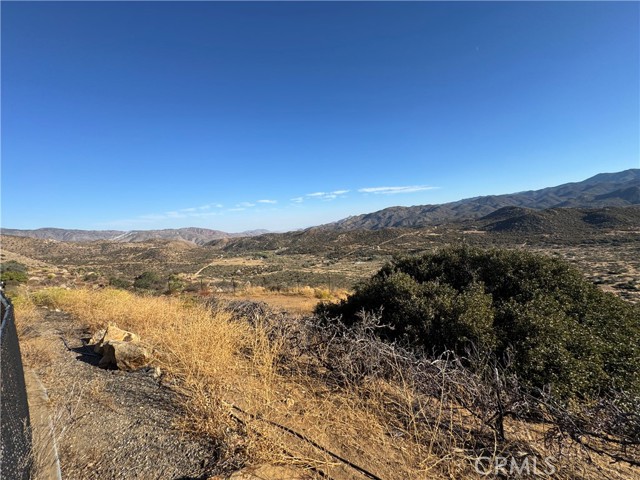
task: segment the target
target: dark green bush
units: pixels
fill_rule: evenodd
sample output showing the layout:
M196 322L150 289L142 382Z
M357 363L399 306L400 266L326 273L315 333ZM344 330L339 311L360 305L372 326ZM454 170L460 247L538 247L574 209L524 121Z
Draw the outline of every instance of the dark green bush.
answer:
M315 312L325 319L340 317L348 325L358 322L360 311L379 312L386 327L380 330L380 336L391 341L399 341L421 350L436 354L450 349L462 355L472 346L491 353L503 364L509 363L524 384L534 390L549 386L557 398L593 397L612 390L623 390L640 395L640 308L601 290L586 280L582 274L563 261L522 251L484 250L466 247L450 247L425 256L400 258L392 261L371 278L357 286L354 294L338 304L320 304Z
M147 271L136 277L135 277L133 285L136 289L158 290L164 288L164 283L161 278L158 274L154 272Z

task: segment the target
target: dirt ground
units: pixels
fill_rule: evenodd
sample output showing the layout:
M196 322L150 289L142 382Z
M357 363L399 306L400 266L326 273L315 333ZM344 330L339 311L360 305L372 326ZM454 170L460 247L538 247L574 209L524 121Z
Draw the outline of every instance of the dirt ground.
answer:
M162 377L152 370L129 373L116 370L104 370L96 366L98 358L90 355L91 349L83 347L82 339L89 335L71 317L62 312L42 310L40 320L32 324L22 333L21 346L25 367L35 370L50 397L50 412L57 441L63 479L206 479L220 472L221 466L217 464L216 449L207 439L191 437L174 426L180 411L176 401L176 393L162 384Z

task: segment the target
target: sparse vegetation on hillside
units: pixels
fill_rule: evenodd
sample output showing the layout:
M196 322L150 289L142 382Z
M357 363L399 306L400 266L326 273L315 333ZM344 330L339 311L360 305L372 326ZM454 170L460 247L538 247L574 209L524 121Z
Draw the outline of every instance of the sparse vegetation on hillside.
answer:
M607 229L585 229L573 222L582 214L575 209L574 213L562 218L547 232L484 229L490 225L511 218L520 210L508 209L482 221L418 229L400 229L345 231L311 230L231 240L204 247L190 246L182 242L157 241L142 243L93 242L85 243L51 242L44 240L5 236L1 238L3 255L8 259L17 260L30 266L31 286L81 286L87 282L82 279L88 272L97 272L101 277L91 284L107 284L110 277L117 277L131 283L143 271L161 272L165 281L160 291L165 291L167 276L180 275L187 291L233 292L258 286L278 290L287 290L308 285L313 288L351 289L356 282L372 275L395 254L420 254L446 245L461 243L482 247L522 247L564 257L603 288L631 301L640 301L640 287L636 284L640 265L640 250L637 231L628 226L640 221L632 206L624 209L605 209L607 219L614 210L624 215L625 223L606 221ZM618 268L623 265L628 269L625 274Z
M489 352L504 365L509 360L521 381L532 389L551 388L555 397L564 399L593 397L613 391L625 390L636 395L640 395L640 309L603 291L588 281L576 270L561 260L520 251L484 250L466 247L452 247L421 256L397 259L384 267L370 279L360 284L353 295L338 304L323 304L316 310L326 317L340 317L348 325L358 323L360 311L380 312L384 327L378 331L384 339L401 342L429 353L441 354L449 349L462 355L471 347Z
M543 210L535 210L516 207L504 207L474 222L483 230L499 233L544 234L553 234L569 238L574 237L582 238L588 237L596 230L623 230L634 231L640 223L640 206L628 206L626 207L610 207L595 209L565 208L558 208Z

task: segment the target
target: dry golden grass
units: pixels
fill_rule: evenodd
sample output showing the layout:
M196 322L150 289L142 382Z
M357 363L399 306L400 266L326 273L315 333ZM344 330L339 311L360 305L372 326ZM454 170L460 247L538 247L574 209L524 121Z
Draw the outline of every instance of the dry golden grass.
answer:
M66 310L95 331L111 323L138 334L155 349L158 364L175 380L184 398L185 415L181 427L216 439L224 455L236 455L240 452L251 460L318 468L335 479L360 478L359 474L332 455L283 429L287 427L316 443L387 480L457 478L481 478L473 471L473 448L478 446L477 432L483 429L482 423L457 405L442 398L426 398L398 371L394 380L375 379L366 383L337 385L325 383L320 376L308 374L305 359L286 356L292 346L285 335L280 335L258 315L250 321L235 320L225 310L213 310L193 301L168 297L144 297L118 290L79 290L45 289L20 300L21 317L35 304ZM554 478L563 479L633 478L638 472L608 462L593 455L589 459L576 445L566 444L561 467ZM540 458L555 454L544 442L544 427L511 420L505 425L512 446L525 445ZM493 455L500 453L497 438L487 444L483 447ZM288 358L289 365L282 365L281 358Z
M19 315L16 315L16 326L20 335L21 329L33 324L38 317L37 308L27 289L21 286L15 293L15 295L11 295L12 303L16 312L19 311Z
M283 310L293 314L311 314L319 301L330 301L334 302L346 298L349 292L343 289L334 289L330 291L326 288L304 286L299 288L284 289L280 291L274 291L266 289L263 287L251 287L240 289L234 293L230 293L220 294L221 298L232 300L247 300L251 301L264 302L278 310Z
M145 297L114 289L96 290L81 289L71 290L52 288L33 293L31 297L34 303L64 310L72 314L94 331L111 323L140 335L144 342L152 346L157 354L156 360L164 370L177 377L189 387L205 383L210 387L212 383L221 384L219 379L233 377L238 368L237 355L248 338L247 327L240 323L231 321L229 314L222 311L212 312L203 306L183 299L162 297Z
M36 322L39 317L36 306L27 293L25 289L20 289L14 297L12 301L15 311L19 313L15 317L16 327L20 341L20 348L21 354L25 362L33 368L49 365L53 360L55 353L51 348L49 341L39 335L37 328Z
M50 365L54 359L56 354L51 347L50 340L44 337L36 336L22 335L20 341L20 349L24 362L34 368Z

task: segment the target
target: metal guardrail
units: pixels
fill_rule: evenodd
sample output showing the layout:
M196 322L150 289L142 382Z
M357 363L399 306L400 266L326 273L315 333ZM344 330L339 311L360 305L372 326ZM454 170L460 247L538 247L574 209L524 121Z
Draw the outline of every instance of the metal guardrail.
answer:
M24 375L15 322L13 306L0 285L0 297L2 320L0 327L0 479L29 480L31 471L31 429Z

